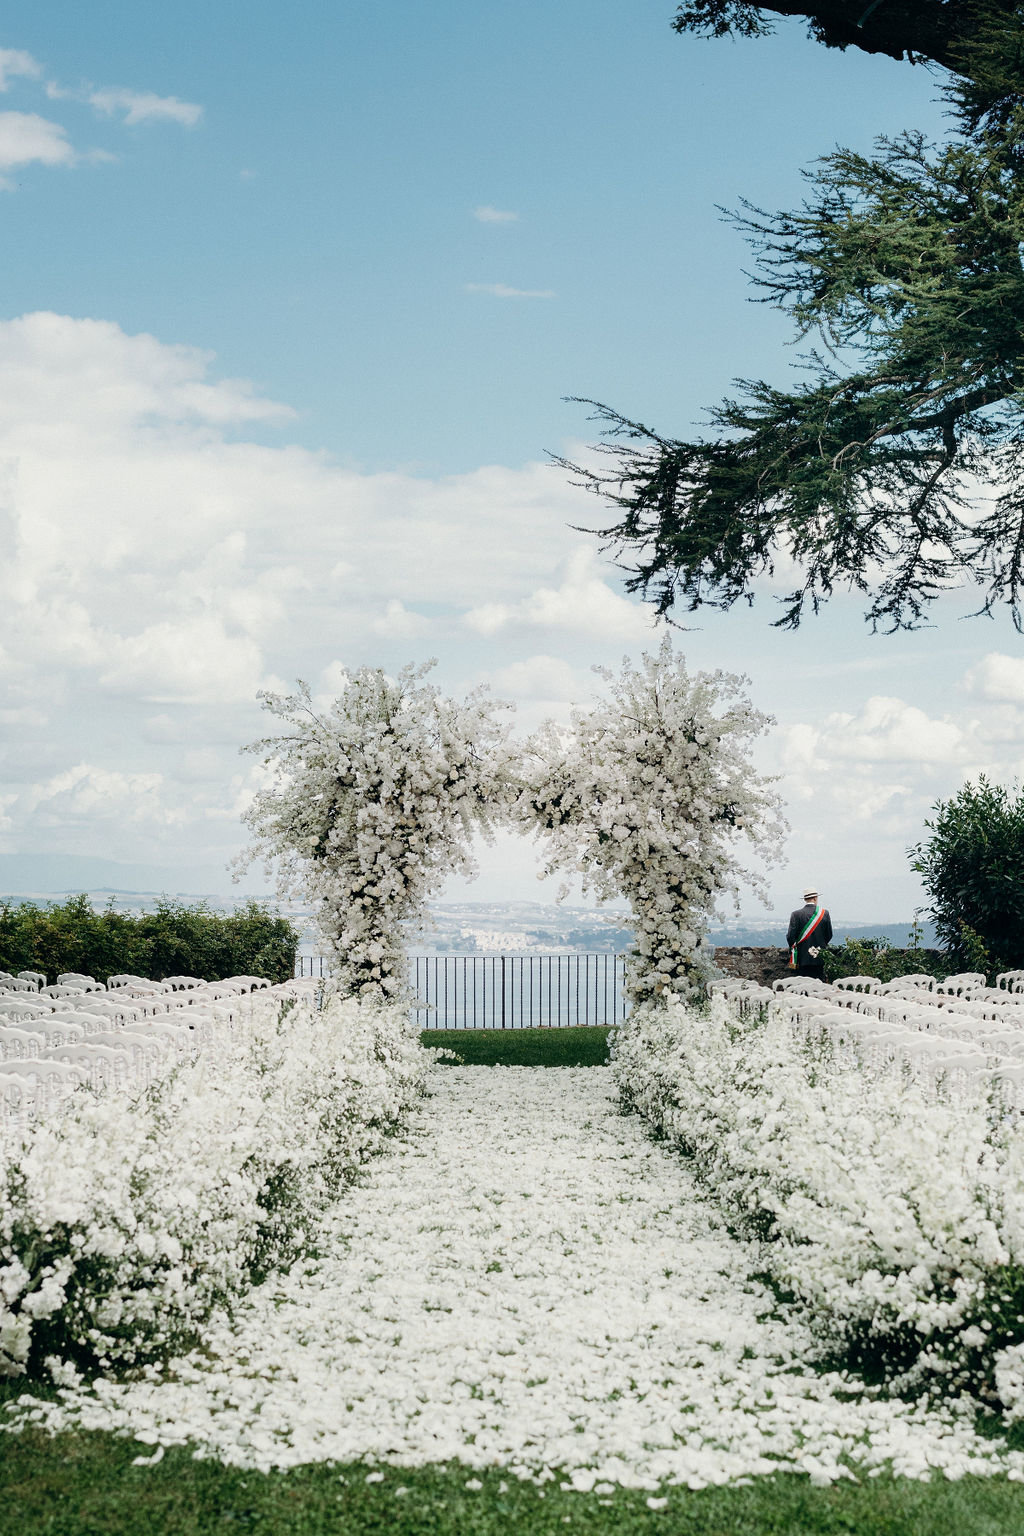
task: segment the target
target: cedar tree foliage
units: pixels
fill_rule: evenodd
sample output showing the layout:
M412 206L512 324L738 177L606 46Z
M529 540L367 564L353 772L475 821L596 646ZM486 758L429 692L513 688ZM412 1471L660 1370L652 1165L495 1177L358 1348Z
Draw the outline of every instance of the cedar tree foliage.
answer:
M794 628L840 586L864 593L872 628L913 628L939 593L965 581L980 584L982 612L1006 603L1018 628L1024 620L1024 159L1024 4L1000 0L837 0L823 5L751 5L738 0L690 0L676 16L676 30L755 35L770 30L769 12L808 17L812 33L827 45L861 47L943 67L957 131L937 147L916 131L878 140L868 156L840 148L807 171L808 195L797 211L770 213L747 203L733 218L754 247L761 299L790 314L808 347L794 388L748 379L709 413L715 431L689 441L669 437L591 400L603 428L597 467L557 461L617 510L618 521L598 531L630 568L629 587L655 602L664 616L680 599L689 610L753 600L753 582L795 561L800 583L784 600L779 625Z

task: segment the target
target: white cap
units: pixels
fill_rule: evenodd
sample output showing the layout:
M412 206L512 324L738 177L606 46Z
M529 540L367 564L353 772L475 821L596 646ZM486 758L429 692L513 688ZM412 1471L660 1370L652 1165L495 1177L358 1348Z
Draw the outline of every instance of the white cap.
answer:
M818 891L813 887L809 887L803 891L803 897L805 901L815 900L818 896Z

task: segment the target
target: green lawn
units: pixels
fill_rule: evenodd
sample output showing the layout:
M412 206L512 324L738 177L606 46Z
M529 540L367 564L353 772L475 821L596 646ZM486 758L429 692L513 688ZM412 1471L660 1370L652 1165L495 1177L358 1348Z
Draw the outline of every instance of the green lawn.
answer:
M384 1469L383 1482L367 1484L368 1466L311 1465L289 1473L246 1473L172 1449L156 1467L132 1467L132 1458L151 1449L103 1432L49 1437L31 1432L0 1437L0 1536L217 1536L244 1532L259 1536L381 1536L501 1536L507 1531L562 1536L566 1528L590 1536L798 1536L802 1533L853 1533L870 1536L1024 1536L1024 1486L986 1478L928 1485L880 1478L861 1485L816 1489L795 1476L756 1480L751 1487L666 1492L667 1508L651 1512L646 1494L619 1491L610 1499L560 1491L557 1480L541 1490L496 1471L476 1474L460 1466L410 1470ZM484 1486L477 1491L464 1486L476 1476Z
M420 1037L426 1046L456 1051L466 1065L565 1066L589 1066L606 1064L608 1057L608 1028L596 1026L494 1030L425 1030Z

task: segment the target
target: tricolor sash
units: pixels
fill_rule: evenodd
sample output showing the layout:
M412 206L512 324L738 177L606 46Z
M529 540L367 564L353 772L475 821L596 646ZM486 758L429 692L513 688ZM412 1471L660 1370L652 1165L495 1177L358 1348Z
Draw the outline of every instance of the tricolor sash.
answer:
M798 968L798 947L806 941L820 924L825 914L826 909L820 905L809 920L806 926L791 949L789 968Z

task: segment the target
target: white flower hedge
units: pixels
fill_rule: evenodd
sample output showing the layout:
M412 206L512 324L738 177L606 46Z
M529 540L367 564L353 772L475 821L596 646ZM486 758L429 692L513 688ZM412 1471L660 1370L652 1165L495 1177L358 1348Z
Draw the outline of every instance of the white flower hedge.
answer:
M195 1061L176 1068L133 1102L121 1094L74 1093L63 1113L34 1127L23 1141L0 1152L0 1374L20 1374L46 1364L57 1380L73 1378L77 1366L138 1363L184 1346L214 1309L227 1308L255 1279L303 1248L317 1215L383 1141L423 1086L426 1056L402 1011L329 996L321 1011L312 998L283 1000L264 994L241 1006Z
M716 996L705 1010L678 1004L637 1009L616 1034L615 1070L622 1098L683 1150L740 1233L762 1239L764 1268L781 1292L797 1297L827 1350L858 1366L880 1366L895 1385L928 1384L998 1396L1010 1417L1024 1417L1024 1140L1017 1119L976 1083L944 1097L897 1066L873 1068L857 1051L803 1038L779 1008L770 1005L743 1015L735 1003Z

